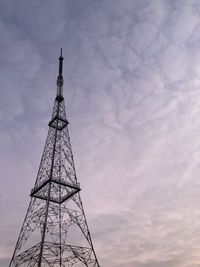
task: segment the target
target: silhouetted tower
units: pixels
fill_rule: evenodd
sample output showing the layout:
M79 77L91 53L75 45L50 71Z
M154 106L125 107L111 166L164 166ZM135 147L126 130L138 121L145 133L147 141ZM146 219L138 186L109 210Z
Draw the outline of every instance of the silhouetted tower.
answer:
M59 60L59 74L57 80L57 94L54 103L52 118L49 123L49 129L48 134L34 187L31 191L31 199L22 227L9 267L15 267L19 266L24 267L57 267L86 266L99 267L99 265L94 249L80 196L80 186L77 180L73 158L68 130L68 122L66 118L65 106L63 94L63 80L62 71L63 65L62 48Z

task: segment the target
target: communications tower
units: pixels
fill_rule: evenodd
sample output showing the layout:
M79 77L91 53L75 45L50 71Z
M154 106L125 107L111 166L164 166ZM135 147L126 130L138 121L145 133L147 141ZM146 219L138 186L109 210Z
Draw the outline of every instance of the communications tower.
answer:
M64 97L63 96L63 74L62 76L63 63L62 48L59 60L59 72L57 80L57 92L54 103L52 116L48 125L49 129L35 184L30 194L31 199L25 217L9 267L70 267L74 266L79 267L83 266L94 267L100 267L93 245L82 203L80 196L80 185L77 179L74 163L70 140L68 129L68 121L66 117Z

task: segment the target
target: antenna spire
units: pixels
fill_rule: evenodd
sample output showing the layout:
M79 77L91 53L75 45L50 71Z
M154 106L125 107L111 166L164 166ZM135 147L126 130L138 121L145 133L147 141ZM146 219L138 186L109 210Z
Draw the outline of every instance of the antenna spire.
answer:
M62 47L61 50L59 60L59 75L62 76L63 62L62 51Z
M61 48L59 60L59 74L57 80L57 94L56 99L59 103L60 102L63 100L63 86L64 82L62 73L63 69L63 61L64 59L62 55L62 48Z

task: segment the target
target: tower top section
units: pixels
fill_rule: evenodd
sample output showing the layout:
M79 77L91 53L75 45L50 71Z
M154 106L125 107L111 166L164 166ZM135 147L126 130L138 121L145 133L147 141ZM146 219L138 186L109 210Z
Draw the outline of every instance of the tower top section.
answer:
M63 69L63 61L64 59L62 55L62 47L61 50L59 60L59 73L57 79L57 92L56 99L59 103L60 102L64 99L63 96L63 87L64 81L62 73Z

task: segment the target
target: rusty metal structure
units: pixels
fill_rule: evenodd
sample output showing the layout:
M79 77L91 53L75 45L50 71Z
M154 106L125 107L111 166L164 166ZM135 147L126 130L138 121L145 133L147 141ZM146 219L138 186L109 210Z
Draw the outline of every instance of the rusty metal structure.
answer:
M83 266L100 267L93 245L80 195L80 185L77 180L70 140L68 129L68 121L66 117L65 104L63 94L63 74L62 76L63 63L62 48L59 60L59 72L57 80L57 92L54 104L52 116L49 124L49 129L35 184L30 194L31 198L28 208L14 251L9 267L70 267L75 266L79 267Z

